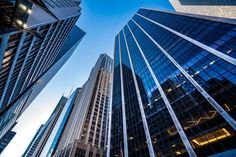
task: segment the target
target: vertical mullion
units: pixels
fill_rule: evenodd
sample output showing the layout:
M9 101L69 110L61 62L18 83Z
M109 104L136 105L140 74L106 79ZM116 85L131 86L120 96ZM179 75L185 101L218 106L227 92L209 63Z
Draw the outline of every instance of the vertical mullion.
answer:
M127 133L126 117L125 104L124 94L123 79L122 63L121 49L120 40L120 33L118 37L119 41L119 54L120 58L119 56L120 62L120 71L121 87L121 95L122 111L123 127L123 131L124 147L124 157L128 157L128 148Z
M126 37L124 30L123 29L124 38L126 46L127 52L128 55L131 68L134 81L138 101L141 114L142 121L144 129L147 142L148 146L149 152L150 157L155 157L155 154L151 138L147 122L144 110L143 105L141 98L141 96L138 85L136 77L134 70L133 64L131 58L127 42Z
M134 22L148 37L163 53L177 68L191 83L202 95L211 105L214 109L215 108L218 113L231 125L234 130L236 130L236 122L213 98L192 78L177 62L154 40L142 27L133 20Z
M161 86L151 67L144 54L133 33L130 28L129 25L127 25L135 42L138 47L143 58L151 75L152 76L155 83L161 95L162 99L163 99L166 106L171 117L180 136L188 153L190 157L196 157L196 155L185 133L174 111Z
M12 63L10 71L8 75L7 81L5 85L5 86L0 102L0 104L2 104L4 100L4 98L7 92L8 87L14 71L19 55L21 51L21 49L25 40L26 34L28 33L24 32L23 33L20 39L20 40L17 50L17 51L14 57L13 63ZM18 33L20 33L19 31Z

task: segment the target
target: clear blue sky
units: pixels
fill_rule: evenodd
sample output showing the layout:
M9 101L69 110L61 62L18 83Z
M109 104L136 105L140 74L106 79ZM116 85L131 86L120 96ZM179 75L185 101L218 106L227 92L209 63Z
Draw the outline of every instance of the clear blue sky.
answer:
M91 69L94 65L100 53L106 53L113 57L114 37L123 27L140 7L157 8L167 10L173 10L173 9L167 0L82 0L81 6L82 8L82 14L77 23L77 25L85 31L86 35L71 58L62 68L35 100L19 119L17 125L13 130L18 132L15 137L2 154L1 157L18 157L22 155L34 135L41 124L46 122L52 111L59 100L62 94L68 95L72 88L80 87L87 79Z

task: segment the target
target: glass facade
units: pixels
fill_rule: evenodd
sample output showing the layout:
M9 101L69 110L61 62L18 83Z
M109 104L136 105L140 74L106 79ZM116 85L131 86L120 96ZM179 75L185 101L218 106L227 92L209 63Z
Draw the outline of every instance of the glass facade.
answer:
M112 106L112 119L116 119L116 121L112 122L112 128L111 132L113 136L113 137L111 140L113 144L112 150L111 153L112 156L118 155L120 156L123 151L123 147L124 143L123 138L123 128L122 115L121 96L121 87L120 72L119 45L119 41L118 37L116 37L115 44L115 51L114 64L114 68L113 75L117 77L114 77L113 80L113 96L112 101L113 99ZM114 88L115 87L117 88Z
M16 132L10 131L8 131L0 140L0 153L2 153L7 146L14 137L16 134Z
M68 112L70 112L70 108L68 108L68 104L66 107L67 100L70 101L66 97L62 96L60 100L56 106L54 110L45 124L42 124L33 138L22 156L25 157L38 156L42 155L42 154L44 147L47 147L47 143L51 143L56 145L52 139L50 139L50 136L53 136L53 129L56 128L57 128L55 124L60 123L62 128L64 127L63 121L59 123L59 119L61 115L62 117L62 111L65 110ZM57 133L59 134L58 136L61 134ZM74 105L69 105L72 106ZM56 134L55 137L56 139ZM47 149L49 149L48 147Z
M85 33L75 25L76 22L80 15L80 1L68 0L64 0L53 7L48 4L46 0L38 1L18 0L20 1L10 0L5 0L0 2L0 8L1 14L0 25L0 138L4 136L4 135L40 92L53 77L62 66L70 57Z
M26 157L31 157L36 149L42 137L45 132L45 126L43 125L42 124L38 130L30 143L30 144L27 148L23 155L21 156Z
M236 25L226 20L218 19L208 19L198 16L194 17L189 15L145 9L140 9L116 37L115 42L115 57L112 112L111 137L110 156L114 157L126 155L122 154L127 148L129 157L154 156L207 156L229 151L233 155L236 144L235 132L236 128L235 116L236 108L236 87L236 50L235 46L236 42ZM125 114L116 110L122 108L122 97L124 100ZM123 143L117 141L124 141L128 141L128 147L124 147ZM126 122L126 130L122 130L123 125L122 120ZM123 138L125 133L127 134L127 139Z
M79 94L80 89L79 88L75 90L69 98L67 102L66 101L67 105L66 103L63 114L60 115L61 118L60 121L59 125L55 126L54 127L53 125L54 129L59 129L56 132L56 133L52 141L49 150L48 148L47 156L51 156L51 155L56 148L58 144L59 140L62 135L63 131L64 130L69 117L73 108L75 99L76 99L78 92Z

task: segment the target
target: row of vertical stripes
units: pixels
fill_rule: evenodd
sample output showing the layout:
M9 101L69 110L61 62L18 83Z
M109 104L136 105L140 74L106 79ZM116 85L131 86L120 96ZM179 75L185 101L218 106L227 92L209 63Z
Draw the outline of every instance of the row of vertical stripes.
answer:
M128 76L124 69L127 63L128 63L132 72L132 78L131 78L134 82L136 97L138 101L139 109L141 116L142 124L144 129L149 155L152 157L156 156L154 151L153 144L148 126L147 118L145 114L145 107L143 103L144 102L143 98L140 93L140 88L138 84L138 74L135 73L135 65L134 63L136 58L132 58L131 53L141 53L136 55L142 56L142 59L145 64L143 68L147 68L155 84L173 122L186 150L191 157L197 156L194 150L194 148L185 131L186 130L181 123L178 117L176 112L173 108L171 103L164 90L152 64L147 57L149 56L143 52L143 48L140 44L140 41L137 40L137 32L135 35L134 31L138 30L143 33L148 41L142 41L145 42L152 42L158 49L180 73L186 80L190 82L191 86L201 94L202 96L215 111L219 113L222 118L230 125L232 130L235 132L236 128L236 123L234 119L222 106L222 105L213 98L212 95L207 92L183 66L166 50L159 44L150 32L155 33L155 32L151 30L147 30L148 27L145 25L151 25L150 23L155 24L151 27L157 27L182 39L204 50L210 54L215 56L234 66L236 65L236 60L234 57L224 53L196 40L169 27L157 22L153 16L153 19L147 17L148 13L144 13L142 16L142 12L147 12L150 10L143 9L137 13L125 27L121 32L117 35L115 43L115 53L113 88L113 101L111 114L114 114L114 108L118 108L116 103L114 107L114 98L118 99L117 98L117 93L114 97L114 90L121 89L119 93L121 97L120 107L122 111L122 127L123 141L121 140L120 152L118 151L114 151L115 147L114 144L117 143L117 137L115 139L112 136L116 136L114 130L119 129L116 124L117 129L113 125L117 119L112 119L109 128L111 136L108 147L109 147L108 151L107 156L114 156L120 154L125 157L131 156L129 149L129 140L134 139L128 135L128 124L127 111L128 107L125 101L126 98L124 92L124 78ZM127 38L131 38L135 41L135 45L137 46L139 51L134 52L131 50L133 45L127 44ZM123 58L121 50L122 46L126 47L127 58ZM114 82L116 77L120 77L119 84ZM118 67L121 70L119 75L115 72ZM125 43L121 43L121 37L124 39ZM159 61L154 59L156 63ZM157 11L152 11L153 12L159 12ZM155 54L153 57L155 58ZM113 116L110 117L114 118Z

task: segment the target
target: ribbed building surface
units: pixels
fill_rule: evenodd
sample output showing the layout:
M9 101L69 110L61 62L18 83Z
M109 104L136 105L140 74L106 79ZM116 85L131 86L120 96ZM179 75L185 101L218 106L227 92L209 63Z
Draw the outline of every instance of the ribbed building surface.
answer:
M26 150L22 156L25 157L31 157L34 153L36 149L38 146L40 140L41 140L43 135L45 131L45 125L41 125L39 129L37 131L35 135L31 141L29 146L28 146Z
M14 137L16 134L16 132L10 130L1 138L0 143L0 153L4 151L4 150L10 142Z
M236 24L234 20L214 18L147 9L140 9L127 24L118 34L115 39L114 77L113 82L112 117L108 139L110 138L108 156L113 157L156 157L189 156L193 157L197 156L201 157L206 156L235 156L236 152L236 94Z
M0 2L0 20L0 75L0 138L10 129L17 119L62 66L70 57L75 49L81 39L85 33L74 25L80 15L81 8L79 7L80 1L74 0L64 0L59 2L52 0L39 0L35 1L21 0L7 0ZM77 31L77 40L72 44L65 41L70 39L68 37L69 33L76 29Z
M58 146L56 150L53 154L54 157L75 157L79 156L88 157L101 157L105 156L106 146L107 142L108 126L108 111L111 95L111 80L113 60L109 56L102 54L99 58L96 64L92 70L89 77L87 81L83 86L81 90L74 102L74 107L71 113L68 121L59 142Z
M76 105L75 104L75 100L76 102L79 92L80 94L81 88L77 88L70 96L63 110L63 113L61 114L57 123L54 127L52 132L50 136L51 140L50 142L49 140L47 145L45 145L44 150L42 153L42 157L47 156L47 157L51 157L52 155L55 151L59 143L64 131L71 114L73 110Z
M172 5L177 12L181 12L186 13L196 14L208 16L212 16L225 18L229 18L236 19L236 1L234 0L169 0Z

